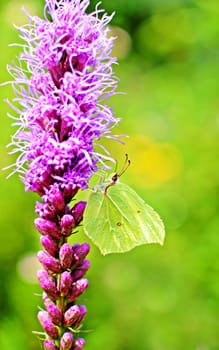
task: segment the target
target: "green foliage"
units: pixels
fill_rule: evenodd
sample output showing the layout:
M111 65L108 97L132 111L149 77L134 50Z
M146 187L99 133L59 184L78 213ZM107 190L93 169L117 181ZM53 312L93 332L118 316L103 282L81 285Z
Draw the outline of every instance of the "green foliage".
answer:
M151 205L159 212L165 223L166 237L164 246L152 245L139 247L126 254L102 257L94 246L90 252L91 268L89 273L90 285L85 297L89 312L84 325L88 349L125 350L218 350L219 278L218 199L219 167L218 162L219 62L218 58L219 32L218 17L219 3L213 0L161 1L137 1L131 0L127 2L117 1L105 1L103 5L109 6L109 11L116 9L114 24L127 28L130 42L129 55L124 56L124 36L119 37L117 51L122 59L117 69L121 82L119 90L127 92L112 99L115 111L123 119L117 132L130 135L125 146L109 144L119 162L123 162L124 154L128 153L132 164L121 180L133 187ZM31 331L40 329L36 320L37 307L39 298L33 294L39 292L37 283L32 284L25 268L31 252L37 251L39 237L33 228L34 204L36 197L24 193L22 185L16 175L6 181L7 172L2 172L0 187L1 234L0 257L0 348L7 350L18 349L39 350L39 343ZM1 47L4 53L0 55L1 81L9 79L5 67L15 56L17 49L7 48L7 44L17 41L17 35L11 23L23 20L18 9L25 1L11 1L1 3ZM7 106L1 102L1 168L13 162L13 157L8 158L5 146L9 142L12 129L6 116ZM11 96L12 92L7 86L0 89L1 99ZM40 13L38 2L32 0L27 3ZM87 238L81 233L74 239L82 241ZM127 9L132 6L132 12Z

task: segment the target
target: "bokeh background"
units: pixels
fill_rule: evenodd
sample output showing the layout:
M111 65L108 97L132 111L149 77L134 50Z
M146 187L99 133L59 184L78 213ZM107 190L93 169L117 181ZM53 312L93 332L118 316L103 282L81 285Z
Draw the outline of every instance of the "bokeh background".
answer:
M219 344L219 186L219 141L219 1L212 0L103 0L102 4L109 12L117 11L113 21L113 31L118 37L114 53L119 59L119 65L115 69L120 79L119 90L126 93L118 95L111 100L115 113L123 118L116 132L129 135L125 146L110 143L109 147L121 165L124 160L124 153L128 153L132 163L122 180L132 186L150 204L160 213L166 225L166 239L163 247L153 245L139 247L126 254L102 257L93 245L90 255L92 267L89 273L90 287L82 298L89 310L84 326L87 349L106 350L219 350ZM7 172L1 172L0 177L0 347L4 350L36 350L40 348L38 338L32 334L32 330L40 331L36 316L38 305L41 305L39 288L34 277L36 268L35 253L39 247L39 236L33 226L35 195L24 192L23 185L16 174L6 181ZM9 80L5 65L11 62L19 52L18 48L8 47L9 43L19 42L17 30L11 25L25 23L26 19L21 10L22 4L33 14L43 15L43 2L38 0L0 0L1 43L0 70L1 81ZM1 129L0 168L5 167L14 162L15 158L8 155L5 147L10 141L10 136L14 131L10 119L5 116L10 109L2 100L12 96L11 87L5 86L0 89ZM77 239L82 241L86 238L80 233Z

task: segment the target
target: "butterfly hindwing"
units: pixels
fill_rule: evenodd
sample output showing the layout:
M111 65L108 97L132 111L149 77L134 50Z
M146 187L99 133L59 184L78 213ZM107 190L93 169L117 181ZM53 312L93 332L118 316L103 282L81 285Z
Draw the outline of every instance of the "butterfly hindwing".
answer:
M117 206L125 220L124 221L125 228L132 238L133 244L134 246L142 244L153 243L157 243L162 244L164 237L164 226L162 221L159 216L154 210L154 209L144 202L144 200L130 187L122 183L118 183L116 186L112 186L109 190L109 196L112 202L114 202Z

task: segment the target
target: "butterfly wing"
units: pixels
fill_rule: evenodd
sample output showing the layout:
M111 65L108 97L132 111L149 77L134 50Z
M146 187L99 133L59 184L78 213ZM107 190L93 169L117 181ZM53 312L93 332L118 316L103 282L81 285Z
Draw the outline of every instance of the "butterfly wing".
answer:
M92 192L88 200L83 220L85 232L87 235L100 250L103 255L110 253L119 251L123 251L120 247L122 243L122 238L121 233L117 229L116 223L119 223L121 220L121 215L116 208L112 205L110 200L107 195L102 192L98 191L99 192Z
M121 227L129 238L131 249L138 245L145 244L156 243L163 244L165 233L164 225L160 217L155 210L144 201L132 188L127 185L122 183L119 183L114 186L112 186L109 190L108 196L111 202L117 209L121 213L122 221Z
M136 192L128 186L119 182L113 186L109 187L106 194L100 191L92 192L89 198L84 218L84 226L85 232L98 247L104 255L111 253L128 251L141 244L156 243L162 244L164 239L164 226L158 214L138 196Z

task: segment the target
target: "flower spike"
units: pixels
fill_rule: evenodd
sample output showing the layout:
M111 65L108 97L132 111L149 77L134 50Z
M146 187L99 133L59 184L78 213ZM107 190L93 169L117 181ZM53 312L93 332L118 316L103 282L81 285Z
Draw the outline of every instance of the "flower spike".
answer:
M20 55L18 64L7 67L13 79L12 84L16 98L9 104L18 116L13 116L17 130L12 138L12 153L18 153L16 169L25 185L25 189L37 193L41 199L36 205L35 210L37 217L33 223L41 235L40 241L43 247L38 253L38 258L43 268L37 272L37 277L43 292L43 299L45 310L39 310L38 319L45 333L42 346L47 350L82 350L85 345L85 339L75 337L72 332L79 327L87 312L86 306L77 304L77 298L88 288L88 281L84 276L91 265L86 259L90 248L87 243L69 245L68 238L77 232L77 228L81 224L86 205L85 201L74 202L78 191L87 189L90 178L99 169L109 169L109 161L115 162L106 149L97 145L101 137L113 137L111 130L119 121L104 100L114 94L117 87L117 80L112 69L117 60L111 56L114 38L110 36L108 24L112 18L97 6L93 13L87 13L87 9L90 4L90 0L45 0L44 18L32 16L24 9L30 23L18 28L23 44L23 50Z

